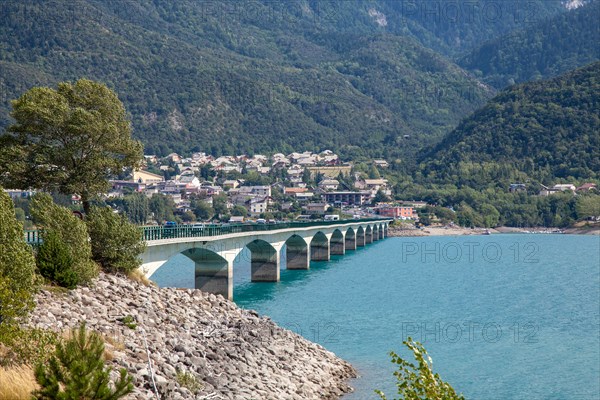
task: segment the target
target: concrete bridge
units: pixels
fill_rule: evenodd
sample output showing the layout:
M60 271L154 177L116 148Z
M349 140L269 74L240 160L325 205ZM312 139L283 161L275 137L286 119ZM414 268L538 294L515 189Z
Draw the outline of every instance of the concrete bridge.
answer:
M222 295L229 299L233 299L233 261L246 248L250 250L251 278L252 282L276 282L280 280L281 251L286 245L286 259L287 269L309 269L311 261L328 261L331 255L341 255L387 237L388 226L392 219L363 219L359 220L324 221L303 223L297 222L264 225L208 226L197 227L185 226L173 228L165 227L143 227L147 248L142 257L142 271L148 277L173 256L180 253L195 261L195 287L204 291Z

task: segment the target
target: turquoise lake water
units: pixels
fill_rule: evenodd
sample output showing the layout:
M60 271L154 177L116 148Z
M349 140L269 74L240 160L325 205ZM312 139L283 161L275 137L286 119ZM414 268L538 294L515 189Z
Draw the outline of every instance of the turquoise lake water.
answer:
M519 234L508 235L412 238L390 238L324 262L313 262L309 271L282 270L280 283L250 283L248 255L244 253L234 265L234 300L241 307L253 309L310 340L317 342L353 364L362 377L351 382L356 391L344 400L378 399L373 389L382 389L391 399L396 392L388 352L393 350L406 357L411 357L402 344L408 335L422 342L433 359L434 370L469 399L600 399L600 236L587 236ZM193 263L184 256L176 256L151 277L161 286L193 287Z

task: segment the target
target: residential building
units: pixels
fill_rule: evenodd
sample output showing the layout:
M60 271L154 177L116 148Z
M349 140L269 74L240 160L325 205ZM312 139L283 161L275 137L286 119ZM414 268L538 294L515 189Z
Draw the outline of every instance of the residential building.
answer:
M584 183L584 184L577 188L576 191L578 192L582 192L597 191L598 189L596 184L594 183Z
M240 185L240 184L239 180L225 180L223 183L223 187L225 188L234 189L238 188Z
M326 203L310 203L303 207L303 208L307 214L314 215L324 215L329 207L330 206Z
M248 208L251 214L256 215L266 212L268 209L269 204L270 200L270 197L266 196L264 197L256 197L249 200L248 199L247 205L248 203Z
M328 191L333 191L338 189L339 185L339 181L335 179L324 179L317 185L322 189Z
M338 204L357 205L362 205L370 202L372 197L371 192L367 191L360 191L356 192L352 191L337 191L335 192L327 192L323 194L327 202L328 203L333 204L340 203Z
M511 183L509 187L509 191L515 193L513 192L517 192L526 191L526 186L525 184L517 183Z
M387 161L383 160L375 160L372 162L376 165L375 166L382 168L386 168L389 167L389 163Z
M134 170L132 180L138 183L152 184L164 181L164 176L156 174L143 170Z
M380 215L387 217L405 219L417 219L417 213L413 207L395 206L389 206L387 207L381 207L376 209L377 213Z

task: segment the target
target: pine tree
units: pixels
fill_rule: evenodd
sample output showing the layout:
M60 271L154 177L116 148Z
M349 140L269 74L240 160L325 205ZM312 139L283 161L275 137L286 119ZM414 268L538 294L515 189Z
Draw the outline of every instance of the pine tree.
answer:
M65 245L68 250L73 262L73 268L77 273L78 279L78 283L83 285L88 284L98 275L98 267L92 259L92 250L86 224L78 218L67 208L55 204L51 196L44 193L37 193L31 200L30 212L36 225L42 228L43 232L42 237L45 242L47 239L46 234L53 231Z
M45 278L59 285L73 290L79 283L79 276L73 267L74 263L67 246L54 231L45 232L44 241L39 250L36 259L36 263L40 274Z
M45 400L79 400L83 399L106 400L116 400L128 394L133 390L132 377L128 375L125 369L121 369L119 378L114 384L114 391L110 386L110 368L105 368L103 360L104 345L100 336L94 332L86 332L85 324L82 324L79 329L73 329L70 339L58 343L55 352L45 364L41 363L36 366L35 372L36 380L41 388L33 393L34 399Z

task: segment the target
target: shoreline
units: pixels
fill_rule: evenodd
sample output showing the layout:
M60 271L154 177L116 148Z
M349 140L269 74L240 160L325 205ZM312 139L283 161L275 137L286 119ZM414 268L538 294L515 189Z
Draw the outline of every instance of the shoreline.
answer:
M153 377L161 397L176 400L200 398L213 399L316 399L335 400L354 390L349 386L352 378L357 377L357 372L352 365L321 346L277 325L268 316L260 316L255 311L242 309L220 296L193 289L159 288L132 281L127 278L101 273L91 287L82 287L66 292L43 289L36 295L36 307L29 319L29 326L62 332L85 321L88 329L98 332L105 340L105 358L109 355L107 363L114 368L110 375L114 379L119 368L125 368L132 377L135 389L126 399L143 399L154 398ZM184 372L200 385L194 390L179 376ZM126 316L132 323L123 323Z
M580 227L574 227L561 229L559 228L533 227L527 228L507 227L487 228L466 228L455 226L428 226L421 229L415 228L390 227L388 233L388 237L419 237L442 236L459 236L482 235L505 234L558 234L581 235L600 235L600 226Z

